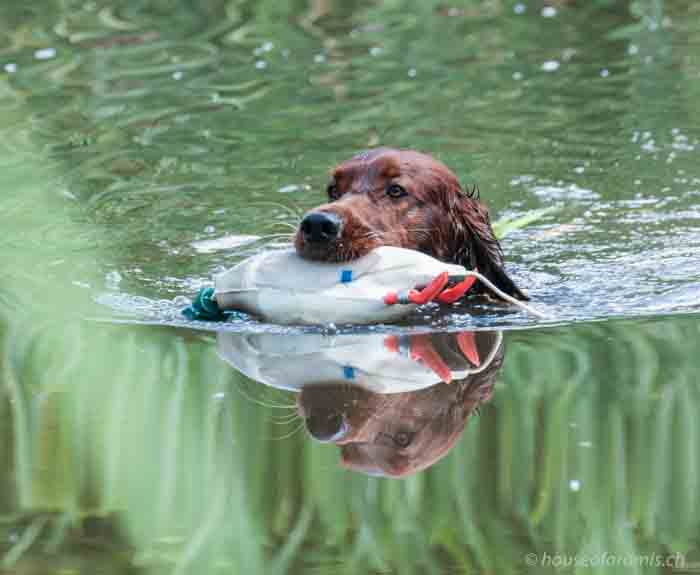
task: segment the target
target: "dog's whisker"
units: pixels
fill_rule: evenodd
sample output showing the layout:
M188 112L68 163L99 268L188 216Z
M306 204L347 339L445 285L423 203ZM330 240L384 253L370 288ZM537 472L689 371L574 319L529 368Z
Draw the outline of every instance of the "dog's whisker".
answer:
M269 400L267 401L260 399L254 397L247 392L247 390L244 390L242 385L234 385L233 388L235 390L246 400L263 407L275 409L292 409L296 410L296 403L286 404L279 404Z
M295 234L298 228L297 225L295 225L289 222L282 221L278 221L271 224L270 225L271 227L278 226L285 226L291 228Z
M277 233L273 234L267 234L262 236L258 236L258 238L254 241L260 241L269 239L284 238L292 238L294 234L290 233Z
M279 233L277 234L269 234L256 237L253 241L245 243L232 249L231 252L234 255L246 253L252 246L260 245L265 246L271 243L281 240L286 240L291 243L294 234L286 233Z
M287 439L297 434L301 430L305 427L305 423L303 419L302 419L301 423L288 433L281 436L264 438L264 439L276 441Z
M362 235L356 238L356 241L360 241L370 239L384 239L386 232L381 231L377 230L371 230L366 232Z
M288 425L300 417L296 411L292 413L287 415L276 417L278 416L272 416L269 418L273 424L278 425Z

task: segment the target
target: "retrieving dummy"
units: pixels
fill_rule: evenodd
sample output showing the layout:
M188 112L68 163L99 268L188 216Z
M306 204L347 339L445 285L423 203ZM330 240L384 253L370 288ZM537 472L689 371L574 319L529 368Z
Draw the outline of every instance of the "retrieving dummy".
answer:
M241 262L231 269L215 277L215 287L202 290L191 306L184 310L184 315L190 319L221 320L231 311L242 311L274 323L285 324L366 324L392 321L408 315L418 306L431 301L451 303L462 297L478 279L504 299L523 305L502 293L478 272L470 271L459 265L445 263L420 252L402 248L383 246L356 260L340 263L313 262L300 258L293 249L269 251L255 255Z

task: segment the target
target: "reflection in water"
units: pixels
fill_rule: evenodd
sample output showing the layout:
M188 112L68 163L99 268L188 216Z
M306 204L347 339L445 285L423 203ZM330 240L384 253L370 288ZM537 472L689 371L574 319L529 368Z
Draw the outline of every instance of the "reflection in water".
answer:
M502 333L484 332L436 333L397 336L374 334L331 337L313 334L292 337L270 334L250 335L221 332L217 337L219 355L246 376L268 386L300 392L297 400L298 410L310 435L318 441L339 445L343 466L372 475L404 476L425 469L445 456L453 446L464 429L467 419L481 403L491 397L496 378L503 363Z
M25 326L1 324L3 386L0 390L0 571L27 572L32 561L48 556L58 572L75 572L71 549L96 571L96 554L110 563L122 558L143 573L320 573L329 565L351 565L346 573L440 573L461 564L461 572L521 574L526 553L613 553L637 556L652 549L661 554L696 548L700 513L697 411L700 407L700 335L696 316L679 321L619 322L503 334L476 332L474 337L444 334L397 339L380 335L315 337L243 336L81 322ZM424 459L407 463L418 468L449 448L450 454L428 469L398 482L345 471L338 463L337 432L365 443L370 435L417 445L426 414L430 414ZM391 474L397 448L381 444L353 463L364 472ZM488 398L484 412L450 449L448 423L458 435L476 404ZM288 432L309 424L299 418L300 402L304 415L312 417L311 431L326 443ZM219 358L222 354L267 384L256 384Z

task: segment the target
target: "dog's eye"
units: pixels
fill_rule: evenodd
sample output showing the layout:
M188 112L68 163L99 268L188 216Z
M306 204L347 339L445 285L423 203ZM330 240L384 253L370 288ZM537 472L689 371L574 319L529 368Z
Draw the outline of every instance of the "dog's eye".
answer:
M339 198L340 196L337 185L333 182L332 182L328 184L327 189L327 194L330 199L335 200Z
M412 441L415 434L411 432L405 431L399 431L392 437L393 441L398 447L403 448L408 447Z
M389 197L393 199L397 199L406 196L407 192L404 187L396 183L392 183L387 187L386 192Z

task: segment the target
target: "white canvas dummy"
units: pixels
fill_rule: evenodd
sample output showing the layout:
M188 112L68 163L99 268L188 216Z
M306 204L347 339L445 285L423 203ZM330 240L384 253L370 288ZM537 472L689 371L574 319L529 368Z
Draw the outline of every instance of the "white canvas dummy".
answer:
M390 291L408 290L428 283L441 273L446 272L451 275L463 275L467 271L462 266L445 263L417 251L393 247L379 247L360 259L344 263L313 262L300 258L293 249L265 252L244 260L233 268L215 277L214 298L221 309L247 312L271 322L284 324L373 323L395 320L412 312L417 306L413 304L385 305L384 296Z

